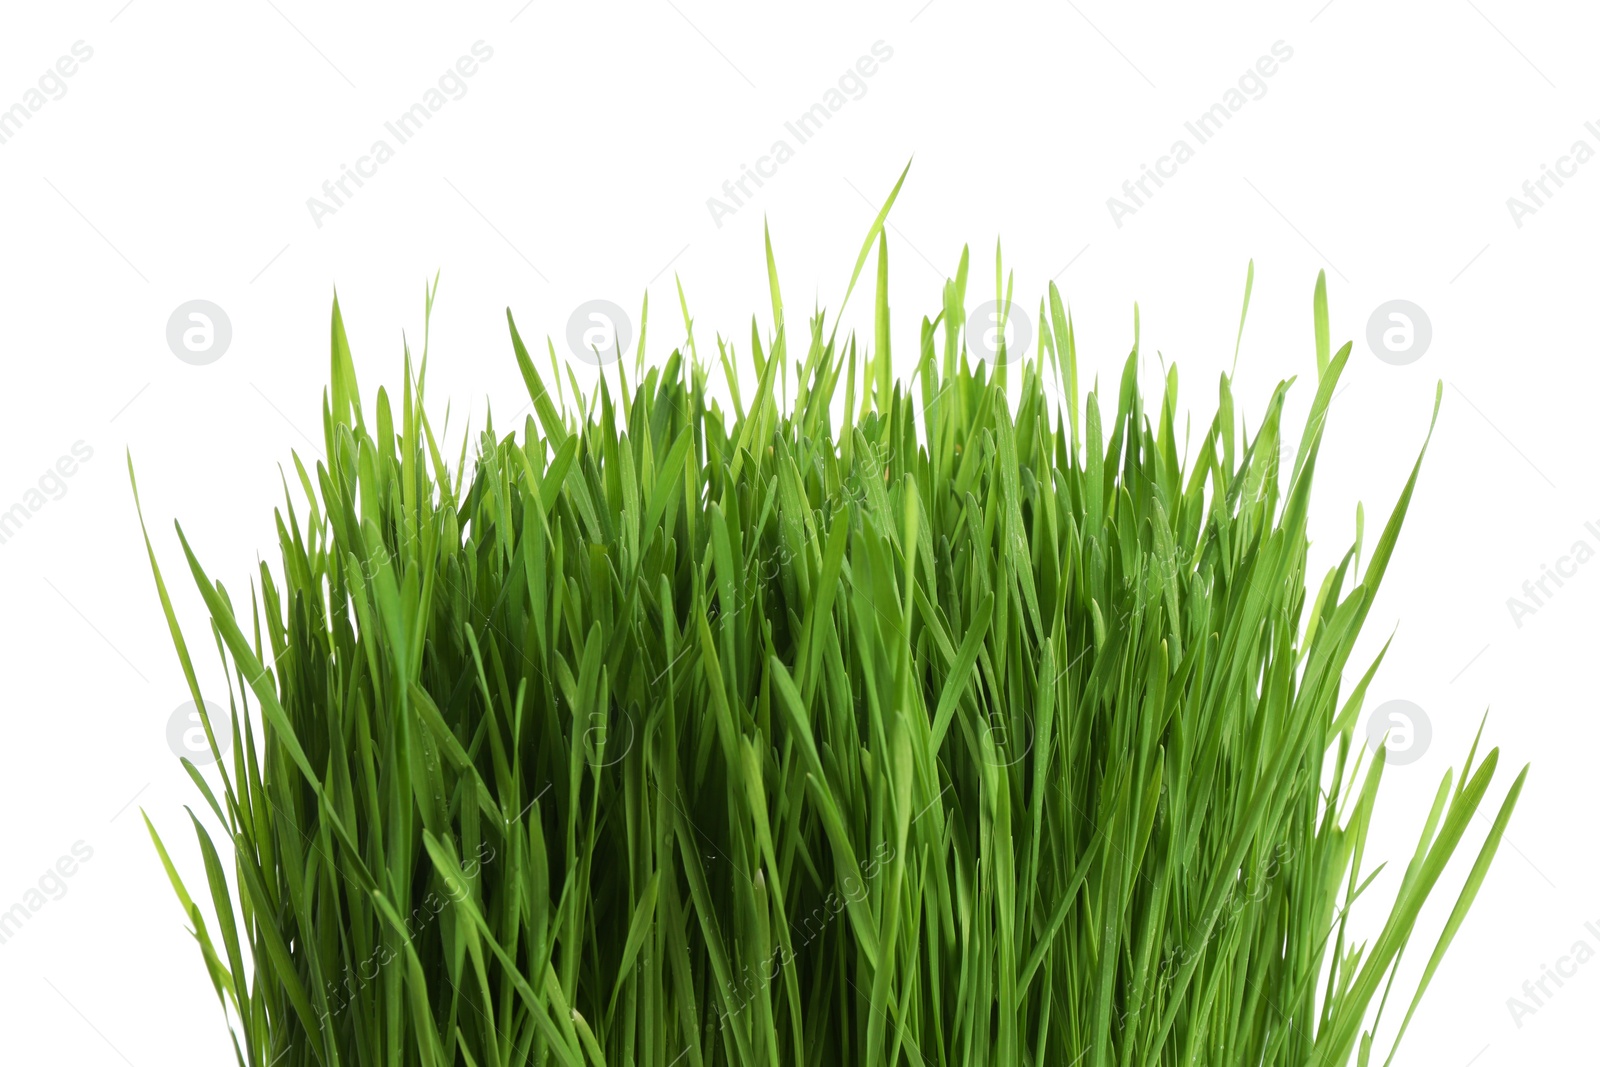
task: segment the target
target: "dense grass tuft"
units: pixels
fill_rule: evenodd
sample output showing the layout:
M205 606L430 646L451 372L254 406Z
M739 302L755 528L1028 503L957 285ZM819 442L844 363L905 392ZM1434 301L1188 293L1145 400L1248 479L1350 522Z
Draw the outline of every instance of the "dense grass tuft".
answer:
M1167 373L1153 419L1139 388L1137 340L1114 395L1079 402L1073 329L1053 285L1038 314L1039 362L970 366L964 334L966 257L922 339L909 388L891 376L881 215L855 272L879 243L876 343L837 342L819 314L804 331L787 325L770 253L774 330L750 342L758 383L742 392L719 340L733 416L712 402L685 308L685 346L645 371L643 328L631 383L623 363L588 397L567 395L551 350L553 392L511 324L512 344L533 405L518 434L485 428L471 462L442 455L422 402L427 359L406 357L402 393L362 405L336 300L324 454L280 512L281 567L262 566L245 611L181 544L210 614L230 689L229 753L217 794L190 765L223 847L196 821L210 904L197 905L156 839L234 1033L242 1066L567 1064L1048 1065L1365 1064L1381 994L1386 1049L1417 1006L1388 984L1496 769L1497 750L1444 781L1393 904L1374 941L1352 945L1346 917L1374 874L1362 856L1383 766L1353 735L1379 657L1348 687L1340 678L1388 563L1418 476L1417 468L1364 560L1360 539L1308 597L1306 510L1326 413L1351 349L1331 353L1319 284L1315 400L1286 479L1279 463L1285 382L1248 439L1237 432L1229 381L1186 469L1176 440L1177 370ZM1420 996L1484 878L1527 769L1508 791L1415 991ZM197 706L205 705L159 569L161 602Z

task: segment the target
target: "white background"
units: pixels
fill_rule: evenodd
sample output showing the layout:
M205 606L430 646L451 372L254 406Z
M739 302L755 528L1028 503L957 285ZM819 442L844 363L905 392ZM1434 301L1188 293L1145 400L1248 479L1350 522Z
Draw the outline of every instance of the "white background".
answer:
M717 330L747 349L752 311L770 328L760 233L768 218L789 308L836 307L876 207L914 156L889 232L900 370L966 241L974 250L969 306L990 295L997 235L1029 313L1053 277L1074 310L1084 382L1114 383L1141 306L1146 389L1176 360L1197 430L1211 419L1217 377L1231 362L1247 261L1257 276L1235 384L1252 432L1275 383L1296 374L1293 441L1315 377L1310 298L1318 269L1328 273L1334 343L1357 342L1322 453L1312 525L1319 568L1350 543L1359 499L1372 545L1422 443L1437 381L1445 403L1406 529L1354 664L1399 630L1367 705L1405 698L1425 710L1434 735L1426 753L1386 777L1373 853L1396 860L1372 892L1391 895L1441 774L1462 761L1483 712L1502 759L1492 805L1525 761L1534 769L1496 866L1401 1049L1401 1064L1591 1062L1600 962L1589 962L1518 1026L1506 1003L1581 940L1600 950L1600 877L1594 849L1598 563L1585 565L1518 627L1506 602L1581 539L1600 548L1600 495L1593 484L1598 161L1582 167L1518 227L1506 202L1600 123L1593 11L1490 0L1253 3L1206 11L1178 4L812 3L779 10L697 0L610 4L317 5L298 0L104 2L7 7L0 43L0 109L19 102L79 40L94 53L1 147L0 511L20 502L78 441L94 453L0 550L4 711L0 911L21 900L79 840L94 854L0 951L0 1060L147 1065L233 1062L222 1016L138 814L150 813L185 871L204 883L182 806L199 800L167 745L167 718L187 698L143 555L124 458L131 451L152 533L208 684L219 678L170 522L178 518L203 561L241 599L258 557L277 565L271 516L292 449L317 460L331 293L337 284L366 398L399 382L403 335L420 348L424 280L442 270L429 380L436 413L452 402L451 439L491 401L503 431L526 402L502 318L509 305L525 337L563 340L568 316L583 300L652 301L648 358L659 363L684 336L672 278L682 277L704 354ZM493 58L319 228L305 202L360 157L480 39ZM1396 297L1416 302L1432 320L1432 346L1406 367L1380 362L1364 341L1370 312ZM164 339L169 314L196 297L225 308L234 338L215 364L181 363ZM893 54L804 146L784 130L880 40ZM1293 54L1204 146L1184 131L1281 40ZM1182 137L1196 155L1118 227L1106 202ZM705 203L782 138L795 155L720 227ZM1453 867L1405 963L1419 971L1468 862ZM868 323L870 279L845 319Z

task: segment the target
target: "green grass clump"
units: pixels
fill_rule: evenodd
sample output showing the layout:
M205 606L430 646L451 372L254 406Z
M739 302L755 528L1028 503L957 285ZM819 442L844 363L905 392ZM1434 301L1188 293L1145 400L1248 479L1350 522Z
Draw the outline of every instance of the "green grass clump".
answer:
M1039 361L972 368L964 344L966 257L922 337L909 387L891 376L882 215L855 269L879 246L876 343L838 342L820 315L791 330L768 253L774 328L750 337L758 384L741 394L730 345L717 341L733 413L712 402L686 308L684 346L645 371L643 328L631 386L623 363L587 398L543 377L512 323L511 342L533 404L518 434L485 426L472 460L444 456L422 402L427 359L406 357L402 394L362 406L337 301L322 459L279 513L280 569L262 564L245 610L182 543L229 677L230 721L205 721L208 738L232 731L218 793L185 761L225 845L194 820L210 902L203 910L158 846L233 1031L240 1065L946 1065L1365 1064L1403 952L1496 771L1497 750L1445 780L1375 939L1357 946L1346 933L1350 907L1373 880L1362 857L1384 760L1366 761L1354 728L1381 653L1351 687L1340 679L1394 548L1418 469L1364 562L1357 542L1308 597L1306 517L1325 414L1351 349L1331 353L1319 283L1315 400L1286 480L1279 463L1284 382L1249 439L1237 432L1229 381L1187 467L1176 442L1177 372L1167 372L1153 419L1137 382L1137 340L1115 393L1079 401L1073 329L1054 286L1038 313ZM1415 989L1420 997L1478 890L1527 770L1509 791ZM197 706L206 707L159 568L161 602ZM1416 999L1384 1016L1386 1046L1410 1022Z

